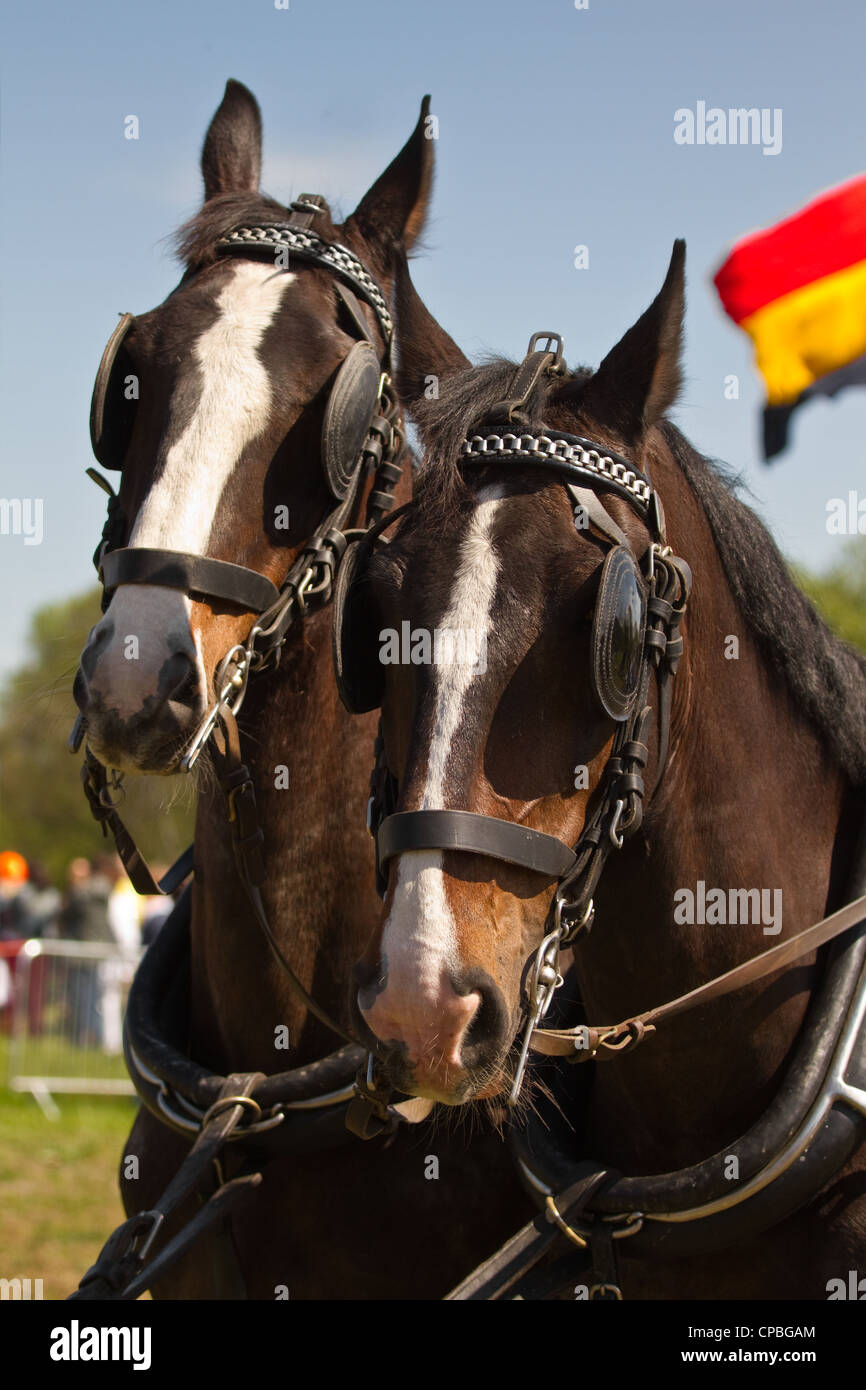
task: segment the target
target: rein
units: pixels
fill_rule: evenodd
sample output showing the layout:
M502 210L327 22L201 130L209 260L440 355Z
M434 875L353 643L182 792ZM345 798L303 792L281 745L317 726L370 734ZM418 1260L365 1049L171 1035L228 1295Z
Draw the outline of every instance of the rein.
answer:
M565 1056L576 1062L598 1057L607 1058L617 1054L636 1044L661 1021L689 1011L764 978L848 931L866 917L866 895L862 895L832 914L797 934L673 1000L636 1015L616 1025L584 1026L561 1030L534 1028L533 1049L546 1055Z

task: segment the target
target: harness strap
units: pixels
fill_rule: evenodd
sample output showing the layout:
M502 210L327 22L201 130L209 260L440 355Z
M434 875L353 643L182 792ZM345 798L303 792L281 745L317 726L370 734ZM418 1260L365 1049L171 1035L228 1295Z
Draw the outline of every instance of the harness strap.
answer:
M81 774L82 784L93 816L102 827L104 836L111 831L117 851L129 879L138 894L143 896L172 895L194 869L193 846L189 846L161 879L157 880L118 813L111 799L112 790L123 790L110 780L106 769L86 745Z
M528 352L517 368L510 386L508 396L491 407L486 417L489 421L528 424L528 417L524 409L544 376L562 374L562 341L558 334L533 334ZM548 341L548 350L539 350L534 345L543 338ZM554 352L549 350L550 343L557 344Z
M358 299L348 286L335 279L334 287L338 297L349 314L361 339L368 341L372 344L372 337Z
M180 1257L208 1231L219 1223L225 1223L238 1207L254 1193L261 1183L262 1173L256 1171L240 1175L221 1184L189 1222L129 1283L122 1296L125 1301L137 1299L176 1264ZM229 1246L231 1293L224 1288L220 1294L221 1298L246 1296L242 1276L229 1232L225 1234Z
M553 1206L548 1206L514 1235L492 1256L478 1267L446 1296L446 1301L498 1301L510 1293L513 1299L515 1286L532 1271L557 1242L575 1244L585 1247L587 1242L570 1230L569 1223L579 1216L595 1192L615 1175L593 1163L578 1165L586 1171L557 1200Z
M589 522L615 545L620 545L630 549L630 543L628 538L604 507L598 495L590 489L571 483L565 483L565 489L575 506L582 508Z
M134 1300L157 1274L165 1273L203 1231L225 1216L244 1197L250 1194L261 1182L260 1172L247 1174L221 1186L189 1223L175 1236L152 1263L146 1263L151 1247L165 1221L195 1189L213 1163L250 1106L259 1107L247 1098L263 1077L262 1073L235 1073L226 1078L218 1100L205 1115L200 1132L183 1163L154 1207L127 1220L109 1238L95 1263L84 1275L77 1290L69 1300Z
M570 1056L577 1061L614 1054L635 1045L660 1022L718 998L763 978L839 936L866 918L866 894L789 939L742 963L720 976L669 1002L634 1016L616 1025L557 1030L537 1028L533 1031L533 1049L547 1055Z
M325 201L322 195L315 194L301 193L298 198L289 205L289 215L286 225L296 230L301 230L305 231L310 229L316 216L325 209Z

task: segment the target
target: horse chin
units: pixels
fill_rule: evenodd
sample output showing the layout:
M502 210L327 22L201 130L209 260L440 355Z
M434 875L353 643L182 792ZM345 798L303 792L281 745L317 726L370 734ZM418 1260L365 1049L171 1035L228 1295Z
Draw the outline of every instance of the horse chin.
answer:
M180 772L180 761L192 735L180 735L176 732L170 736L159 730L139 730L135 739L117 739L88 724L86 735L87 745L98 760L105 766L126 774L171 776Z
M493 1077L487 1067L480 1075L453 1067L433 1069L411 1064L402 1056L383 1066L385 1075L391 1086L405 1094L432 1101L439 1104L457 1108L477 1100L487 1100L503 1093L506 1089L504 1073L500 1071Z

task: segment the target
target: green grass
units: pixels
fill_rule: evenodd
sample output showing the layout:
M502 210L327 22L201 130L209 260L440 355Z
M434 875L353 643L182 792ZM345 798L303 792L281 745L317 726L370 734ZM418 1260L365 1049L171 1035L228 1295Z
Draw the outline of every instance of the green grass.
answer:
M135 1116L138 1102L134 1098L55 1095L61 1118L48 1121L31 1095L10 1092L6 1087L9 1039L0 1035L0 1187L0 1277L42 1278L45 1299L60 1299L73 1291L85 1270L92 1264L109 1233L125 1218L118 1191L117 1174L125 1140ZM48 1042L49 1055L41 1060L60 1066L60 1075L70 1075L68 1045Z
M91 1074L103 1079L128 1080L128 1075L122 1055L109 1056L91 1049L82 1049L57 1035L44 1037L29 1037L21 1044L15 1044L19 1074L24 1080L28 1077L86 1078ZM2 1082L7 1082L6 1050L14 1045L4 1038Z

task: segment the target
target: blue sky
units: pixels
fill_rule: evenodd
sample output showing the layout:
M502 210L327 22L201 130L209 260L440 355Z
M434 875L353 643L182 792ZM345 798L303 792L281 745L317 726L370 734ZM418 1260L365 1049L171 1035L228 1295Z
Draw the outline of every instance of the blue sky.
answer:
M570 0L368 0L292 0L285 11L269 0L152 0L140 5L46 0L6 12L0 85L2 487L0 496L44 498L44 542L26 547L21 536L0 536L0 582L5 598L0 675L19 663L32 609L81 590L91 582L90 556L102 526L103 497L87 479L89 397L101 350L120 310L145 311L161 301L180 278L166 237L201 201L198 153L228 76L246 82L262 104L265 138L263 189L287 201L301 191L319 191L347 214L408 136L426 91L439 122L436 184L424 255L413 264L416 282L429 307L471 357L494 349L519 357L536 328L563 332L568 362L594 365L657 293L675 236L688 239L686 386L675 419L699 448L743 470L759 510L788 556L817 570L835 561L841 542L826 531L827 502L864 483L866 391L807 406L794 419L792 448L769 470L759 460L761 390L747 341L723 315L709 281L731 242L864 169L861 65L866 47L866 11L847 0L728 0L723 6L686 0L591 0L583 11ZM674 142L674 112L698 103L782 109L782 150L769 157L757 146L682 146ZM123 121L131 113L140 119L140 140L124 140ZM588 246L589 268L574 269L576 245ZM724 381L739 377L739 400L725 400Z

